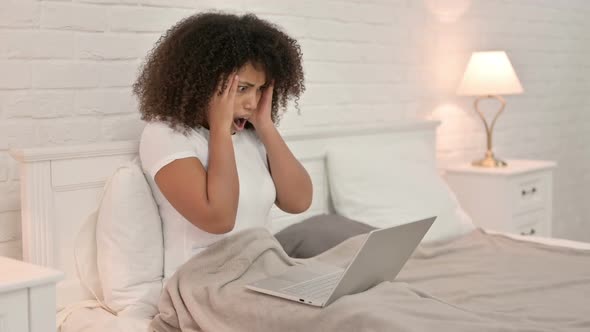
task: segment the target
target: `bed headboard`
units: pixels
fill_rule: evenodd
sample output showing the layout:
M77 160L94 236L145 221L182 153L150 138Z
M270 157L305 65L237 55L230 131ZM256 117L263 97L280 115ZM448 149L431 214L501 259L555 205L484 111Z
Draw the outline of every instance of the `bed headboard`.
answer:
M138 152L138 141L122 141L75 146L49 147L11 150L10 154L20 162L23 258L26 261L63 270L66 276L63 282L77 281L73 255L75 237L86 218L97 209L99 196L107 179L121 162L133 159ZM298 130L282 131L282 135L294 154L303 164L310 174L314 187L314 195L312 204L309 210L302 214L292 215L285 213L275 207L271 210L273 233L313 215L332 212L325 162L326 149L333 144L346 144L366 141L368 147L375 140L382 142L406 142L411 143L417 140L429 144L432 148L432 154L435 155L435 131L439 123L435 121L412 121L394 124L380 125L359 125L352 127L314 128Z

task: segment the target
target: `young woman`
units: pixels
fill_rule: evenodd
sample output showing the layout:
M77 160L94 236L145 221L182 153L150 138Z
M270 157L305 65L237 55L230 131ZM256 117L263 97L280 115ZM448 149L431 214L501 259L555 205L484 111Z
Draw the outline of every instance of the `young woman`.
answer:
M305 89L300 48L297 42L274 25L251 14L241 16L219 13L201 13L182 20L163 35L149 54L134 88L134 92L138 97L142 119L148 122L141 136L139 152L143 168L153 191L163 223L165 254L165 278L171 276L181 264L227 234L253 227L268 226L270 209L274 203L282 210L291 213L301 213L308 209L312 200L312 185L309 175L293 155L276 129L279 119L279 110L285 111L289 99L297 99Z

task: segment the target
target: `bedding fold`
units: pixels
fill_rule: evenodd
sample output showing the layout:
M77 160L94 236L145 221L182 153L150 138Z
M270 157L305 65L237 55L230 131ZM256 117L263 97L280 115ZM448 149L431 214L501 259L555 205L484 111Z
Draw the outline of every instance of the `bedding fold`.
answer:
M282 273L292 265L322 263L346 266L367 235L356 236L313 258L307 259L291 259L268 230L260 228L242 231L217 242L187 262L168 280L158 306L159 312L151 322L150 331L164 332L185 331L460 331L590 331L588 303L590 296L590 251L570 249L520 241L499 235L489 235L478 229L454 241L418 247L395 281L386 281L365 292L342 297L325 308L314 307L250 291L244 287L247 283L272 275Z

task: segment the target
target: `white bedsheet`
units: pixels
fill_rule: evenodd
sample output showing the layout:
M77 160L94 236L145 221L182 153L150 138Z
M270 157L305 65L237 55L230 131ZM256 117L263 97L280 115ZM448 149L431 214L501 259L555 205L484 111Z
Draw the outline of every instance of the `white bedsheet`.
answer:
M148 330L150 320L127 317L118 317L113 315L101 308L96 303L96 307L92 308L84 307L72 310L61 327L60 332L101 332L105 331L114 332L144 332ZM590 243L573 241L562 239L548 238L529 236L523 236L492 231L487 230L486 232L492 234L502 234L512 238L525 241L543 243L549 245L581 249L590 250Z
M552 238L532 236L523 236L515 234L506 233L493 231L489 230L485 230L486 233L493 234L501 234L511 238L525 241L541 243L554 246L566 247L573 248L577 249L590 250L590 242L581 242L563 239L557 238Z

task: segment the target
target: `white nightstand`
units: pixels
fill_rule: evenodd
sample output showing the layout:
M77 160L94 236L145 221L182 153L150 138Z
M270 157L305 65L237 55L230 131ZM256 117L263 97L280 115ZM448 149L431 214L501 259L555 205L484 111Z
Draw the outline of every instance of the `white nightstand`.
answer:
M0 332L42 332L55 331L56 325L56 304L55 285L63 276L62 272L3 257L0 257Z
M547 237L551 237L552 219L552 205L553 169L557 166L554 161L517 160L507 160L508 166L504 168L490 168L474 167L467 163L446 168L444 177L451 188L455 193L461 205L477 225L487 229L524 235L535 235Z

